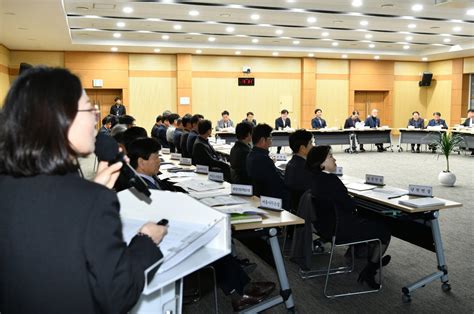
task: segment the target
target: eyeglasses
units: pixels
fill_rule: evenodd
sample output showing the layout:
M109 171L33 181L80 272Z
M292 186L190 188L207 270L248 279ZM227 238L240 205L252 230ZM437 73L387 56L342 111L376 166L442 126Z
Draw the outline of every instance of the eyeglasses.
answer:
M89 112L94 114L96 119L96 121L98 121L100 116L100 111L98 106L96 105L95 104L92 108L88 109L80 109L76 111L81 112Z

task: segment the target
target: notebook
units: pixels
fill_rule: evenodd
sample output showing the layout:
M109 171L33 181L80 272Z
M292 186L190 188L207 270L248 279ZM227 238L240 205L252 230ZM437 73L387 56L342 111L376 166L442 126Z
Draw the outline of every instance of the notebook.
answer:
M411 207L418 208L430 207L439 206L445 205L445 202L440 200L436 198L432 198L429 197L425 198L420 198L404 200L399 200L399 204Z

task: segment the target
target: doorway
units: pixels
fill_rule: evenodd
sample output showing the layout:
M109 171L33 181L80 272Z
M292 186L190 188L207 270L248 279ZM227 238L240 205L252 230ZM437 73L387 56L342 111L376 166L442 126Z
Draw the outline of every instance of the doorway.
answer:
M378 110L378 116L381 122L381 125L389 125L391 111L390 113L388 102L388 91L355 91L354 106L354 110L359 111L360 120L364 121L374 108Z
M114 103L115 97L122 97L122 89L86 89L86 92L90 99L92 105L98 105L100 112L100 117L97 126L98 130L101 126L101 120L105 117L110 113L110 108ZM128 112L128 108L127 109Z

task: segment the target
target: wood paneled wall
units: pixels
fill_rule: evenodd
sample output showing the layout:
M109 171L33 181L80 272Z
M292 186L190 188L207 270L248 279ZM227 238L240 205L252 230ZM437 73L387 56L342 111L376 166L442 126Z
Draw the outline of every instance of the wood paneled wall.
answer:
M5 96L7 93L10 86L9 72L10 52L7 48L2 45L0 45L0 107L4 106L3 105L4 100Z

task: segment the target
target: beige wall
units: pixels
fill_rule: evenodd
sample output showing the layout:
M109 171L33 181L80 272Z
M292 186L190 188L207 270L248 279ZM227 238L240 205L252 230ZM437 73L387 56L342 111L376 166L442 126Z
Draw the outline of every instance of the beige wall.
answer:
M258 122L265 122L274 127L274 121L279 115L280 109L289 109L292 126L300 127L301 84L300 80L301 64L300 59L283 58L279 59L273 58L227 57L193 56L192 71L193 69L192 91L193 112L202 114L214 124L220 117L220 113L225 109L229 111L234 122L240 122L248 111L253 111ZM251 77L255 77L255 86L238 86L237 78L244 76L241 71L243 66L249 66L252 71Z
M463 73L474 73L474 57L469 57L471 58L464 58L464 60Z
M431 119L433 112L440 112L449 127L451 118L451 87L452 89L451 77L453 69L453 64L451 60L445 60L447 61L430 62L428 65L428 69L433 75L433 80L431 86L427 87L426 116L427 119Z
M10 51L2 45L0 45L0 107L3 106L4 99L6 94L7 93L10 86L9 73Z

